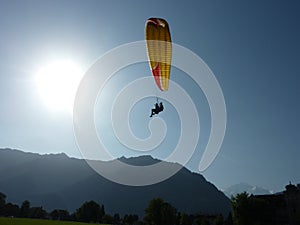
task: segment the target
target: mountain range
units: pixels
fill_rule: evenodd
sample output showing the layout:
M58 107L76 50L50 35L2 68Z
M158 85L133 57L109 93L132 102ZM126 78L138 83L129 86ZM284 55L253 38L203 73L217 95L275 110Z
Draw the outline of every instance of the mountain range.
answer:
M173 176L165 181L153 185L145 186L128 186L115 183L104 178L95 172L83 159L71 158L64 153L58 154L50 154L42 155L34 153L28 153L17 150L9 149L0 149L0 192L4 193L7 197L7 202L11 202L20 204L25 200L29 200L32 206L41 206L48 211L55 209L66 209L70 212L74 212L78 208L86 201L93 200L105 206L105 211L111 214L118 213L121 215L128 214L136 214L142 217L145 209L151 199L159 197L173 205L178 211L189 213L221 213L227 216L230 209L230 200L210 182L209 182L201 175L190 171L184 167ZM149 156L141 156L132 158L123 158L121 159L129 164L138 165L147 165L156 163L160 161ZM107 162L108 165L113 162Z
M230 186L223 191L225 195L229 197L229 198L243 192L247 192L249 194L257 195L272 194L272 192L264 188L258 186L254 186L247 183L241 183Z

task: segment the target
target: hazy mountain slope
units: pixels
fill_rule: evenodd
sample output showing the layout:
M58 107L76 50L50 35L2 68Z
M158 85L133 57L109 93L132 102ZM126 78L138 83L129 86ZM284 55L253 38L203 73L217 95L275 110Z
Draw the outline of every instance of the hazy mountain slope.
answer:
M153 198L160 197L174 205L178 210L190 213L202 212L207 213L222 213L226 214L230 210L229 199L212 184L206 181L202 175L191 172L184 167L175 175L166 181L153 185L141 187L131 187L114 183L105 179L92 170L84 160L78 159L70 158L63 154L40 155L7 149L0 149L0 191L7 195L9 201L20 203L27 199L34 205L40 205L49 210L56 208L60 208L67 209L72 212L80 206L84 201L93 200L105 205L106 210L110 213L133 213L142 215L149 201ZM148 156L133 158L121 158L122 161L135 165L147 165L155 163L160 161ZM178 164L164 162L171 166L178 166ZM112 166L112 161L106 164Z
M244 192L246 192L250 194L257 195L267 194L271 194L271 191L268 190L261 187L255 186L249 185L251 184L244 183L240 183L231 186L225 189L224 192L228 197L234 196L237 194Z

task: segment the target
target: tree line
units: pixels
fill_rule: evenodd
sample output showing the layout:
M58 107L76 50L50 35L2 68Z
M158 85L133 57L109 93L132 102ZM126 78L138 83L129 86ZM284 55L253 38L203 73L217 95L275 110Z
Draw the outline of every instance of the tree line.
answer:
M26 200L22 203L20 207L16 204L10 203L6 203L6 196L0 192L0 216L12 217L31 218L72 221L92 223L101 223L117 225L254 225L299 224L300 220L300 212L294 203L293 198L291 206L290 211L285 211L290 208L285 202L276 200L276 205L272 204L264 199L258 198L245 192L236 195L231 198L231 206L232 210L225 219L222 215L210 215L198 213L196 214L189 214L179 211L169 203L160 198L155 198L151 200L145 210L145 214L143 218L139 218L138 215L131 214L127 214L122 217L117 213L113 215L107 214L103 205L99 204L94 201L85 201L75 212L71 214L66 210L56 209L49 213L45 211L42 207L31 207L30 202ZM294 200L297 199L294 195Z
M145 210L145 214L143 218L139 218L138 215L132 214L127 214L122 217L117 213L113 215L106 213L104 205L96 203L95 201L85 201L74 213L70 213L66 210L62 209L56 209L48 212L42 207L32 207L29 201L25 200L20 206L6 201L6 195L0 192L0 216L11 217L44 219L68 221L74 221L92 223L98 223L118 225L250 225L269 224L270 219L268 214L266 214L266 202L260 199L254 198L245 192L232 197L231 200L232 214L231 211L225 219L222 214L216 215L200 214L188 214L184 212L179 212L174 206L160 198L155 198L151 200Z
M189 214L179 211L169 203L160 198L155 198L150 201L147 208L145 210L145 214L143 218L139 218L139 216L134 214L126 214L122 217L117 213L113 215L106 213L104 205L98 203L94 201L85 201L74 213L70 213L66 210L60 209L56 209L48 212L42 207L32 207L29 201L25 200L20 206L16 204L6 202L6 195L0 192L0 216L11 217L29 218L48 219L53 220L74 221L92 223L99 223L119 225L232 225L231 213L225 220L223 215L210 215L198 213L199 214Z
M54 210L49 213L41 207L31 207L30 202L26 200L22 203L20 207L16 204L10 203L6 203L6 196L0 192L0 216L13 217L30 218L49 219L53 220L74 221L92 223L101 223L119 225L261 225L274 224L271 217L270 218L267 202L262 199L258 199L245 192L232 197L231 200L232 212L225 219L222 214L217 215L197 214L189 214L179 211L169 203L160 198L155 198L150 201L147 208L146 207L144 217L140 219L136 214L127 214L122 217L117 213L113 215L107 214L105 211L104 205L99 204L94 201L85 201L74 213L70 214L67 210L57 209Z

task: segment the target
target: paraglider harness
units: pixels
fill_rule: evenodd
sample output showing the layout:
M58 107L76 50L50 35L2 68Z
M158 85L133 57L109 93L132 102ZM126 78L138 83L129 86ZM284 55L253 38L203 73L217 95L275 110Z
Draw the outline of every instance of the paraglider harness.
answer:
M150 117L151 117L156 114L158 114L164 110L164 107L161 101L158 105L159 100L158 102L158 98L156 98L157 102L155 104L155 108L151 109L151 113Z

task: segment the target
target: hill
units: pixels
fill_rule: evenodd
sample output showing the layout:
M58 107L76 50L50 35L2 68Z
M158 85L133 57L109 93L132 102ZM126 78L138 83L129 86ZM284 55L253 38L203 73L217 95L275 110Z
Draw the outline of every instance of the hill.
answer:
M223 213L225 216L230 210L230 203L228 198L212 184L205 180L203 176L199 174L193 173L183 167L177 174L165 181L154 185L138 187L134 187L117 184L104 178L91 169L83 159L71 158L64 154L55 154L41 155L33 153L26 153L18 150L6 149L0 149L0 192L5 193L8 197L8 201L20 204L25 200L29 200L33 206L42 206L49 211L55 209L66 209L73 213L84 201L93 200L104 205L107 212L111 214L118 213L122 215L127 213L134 214L143 215L145 209L152 198L160 197L170 203L180 211L191 213ZM122 160L134 165L152 164L160 161L149 156L143 156L129 159L122 158Z

